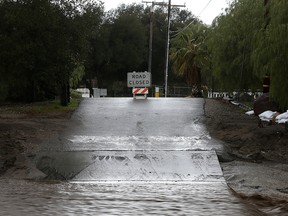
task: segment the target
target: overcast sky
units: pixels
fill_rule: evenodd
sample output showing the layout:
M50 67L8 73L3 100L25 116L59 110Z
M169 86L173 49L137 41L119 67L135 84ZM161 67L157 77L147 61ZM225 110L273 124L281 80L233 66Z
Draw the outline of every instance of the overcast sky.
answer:
M207 24L211 24L214 18L222 12L223 12L226 7L228 7L228 5L227 1L230 2L227 0L171 0L171 3L174 4L178 5L182 5L186 4L186 9L187 9L197 16L200 15L199 18ZM105 10L108 10L117 8L120 4L125 3L125 4L138 3L142 3L142 0L101 0L103 1L105 6ZM168 3L168 0L157 0L155 1L157 2L163 2L163 1ZM155 0L144 0L146 1L150 1L150 2Z

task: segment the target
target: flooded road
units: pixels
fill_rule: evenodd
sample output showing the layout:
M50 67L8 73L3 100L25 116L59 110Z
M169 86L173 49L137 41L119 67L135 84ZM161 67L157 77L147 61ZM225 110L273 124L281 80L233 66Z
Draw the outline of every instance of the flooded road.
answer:
M41 182L9 180L1 180L0 197L0 215L29 215L33 216L40 215L104 215L184 215L207 216L215 215L222 216L246 216L261 215L254 210L248 205L243 203L229 192L225 183L194 183L156 182L152 183L148 182L127 182L123 183L113 182L106 183L102 182Z
M33 181L0 179L0 215L186 215L205 216L213 215L246 216L263 215L250 205L235 197L226 184L215 152L222 152L222 145L217 140L212 140L201 121L203 117L203 99L174 98L162 99L134 100L129 98L106 98L104 99L85 99L72 117L70 127L59 137L54 138L43 144L42 150L38 154L34 161L38 169L45 173L50 181Z

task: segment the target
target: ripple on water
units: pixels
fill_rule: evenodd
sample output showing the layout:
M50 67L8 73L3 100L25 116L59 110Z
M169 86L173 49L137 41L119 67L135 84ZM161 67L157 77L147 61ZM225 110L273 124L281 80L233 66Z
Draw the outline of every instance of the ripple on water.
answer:
M216 183L201 183L153 182L132 182L128 183L110 182L41 182L17 180L1 180L0 215L103 215L185 215L208 216L213 215L230 216L261 215L232 195L227 188L226 184L222 182Z

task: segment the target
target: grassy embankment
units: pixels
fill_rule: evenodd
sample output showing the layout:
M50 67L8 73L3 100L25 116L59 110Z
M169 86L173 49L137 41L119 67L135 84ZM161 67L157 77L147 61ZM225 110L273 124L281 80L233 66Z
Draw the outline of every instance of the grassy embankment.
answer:
M51 101L37 102L24 104L22 103L18 103L0 104L0 115L1 113L12 114L22 114L35 115L40 114L44 115L46 114L48 115L54 113L52 114L72 113L78 106L81 101L81 96L80 94L76 92L72 92L71 94L71 98L70 103L66 106L62 106L60 105L60 101L56 99Z

